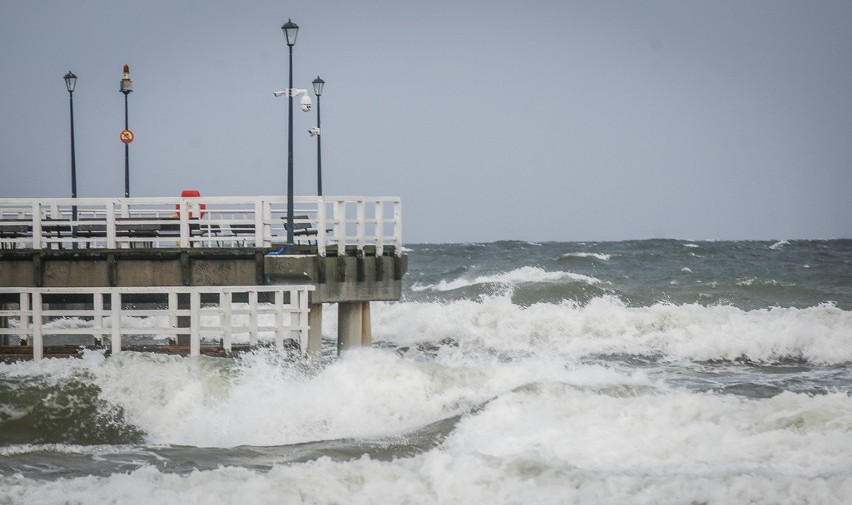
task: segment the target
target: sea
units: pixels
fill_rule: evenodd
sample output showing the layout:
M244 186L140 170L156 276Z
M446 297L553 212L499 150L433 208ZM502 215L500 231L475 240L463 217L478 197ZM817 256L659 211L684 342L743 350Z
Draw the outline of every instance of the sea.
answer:
M109 357L90 350L83 357L0 364L0 504L727 504L850 504L852 496L852 240L723 241L641 240L613 242L502 242L406 245L409 262L401 302L372 302L373 346L336 355L336 307L324 310L324 358L312 364L290 353L262 347L234 358L188 357L128 352Z

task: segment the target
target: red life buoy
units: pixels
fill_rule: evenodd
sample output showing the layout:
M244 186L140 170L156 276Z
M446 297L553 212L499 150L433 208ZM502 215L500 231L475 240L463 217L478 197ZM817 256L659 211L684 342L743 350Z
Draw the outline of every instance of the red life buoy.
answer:
M181 193L181 197L193 197L193 198L201 196L200 191L196 190L183 190ZM201 217L203 217L205 213L204 211L206 208L206 204L200 203L199 205ZM176 204L176 210L180 211L180 204ZM193 218L192 212L189 212L189 218Z

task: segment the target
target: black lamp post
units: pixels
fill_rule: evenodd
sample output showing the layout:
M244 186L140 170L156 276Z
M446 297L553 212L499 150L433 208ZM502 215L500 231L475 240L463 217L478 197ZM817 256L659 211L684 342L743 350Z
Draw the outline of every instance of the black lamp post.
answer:
M71 198L77 199L76 176L75 142L74 127L73 94L76 84L77 76L70 71L64 77L67 90L69 93L70 117L70 130L71 152ZM77 205L72 205L72 221L76 223L77 219ZM76 238L77 232L76 224L72 226L72 237ZM77 244L75 241L72 247L77 248Z
M123 77L120 82L120 92L124 94L125 116L125 131L129 130L128 121L128 94L133 91L133 85L130 78L129 65L125 64L123 68ZM125 149L125 197L130 197L129 169L129 141L124 141Z
M312 81L314 92L317 98L317 125L316 129L317 143L317 178L318 182L317 191L318 196L322 196L322 184L321 161L321 134L320 111L320 99L325 81L318 77Z
M294 246L294 225L293 221L294 215L294 186L293 150L293 47L296 41L299 27L288 18L288 22L281 27L285 35L287 45L289 49L289 84L287 92L288 96L288 183L287 210L287 246Z

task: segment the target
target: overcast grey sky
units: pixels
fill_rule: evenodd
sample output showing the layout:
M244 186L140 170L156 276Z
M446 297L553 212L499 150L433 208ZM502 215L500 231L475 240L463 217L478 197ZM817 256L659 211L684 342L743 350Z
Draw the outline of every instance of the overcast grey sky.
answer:
M322 99L324 194L329 195L374 195L403 197L405 242L454 242L504 240L613 240L664 237L687 239L852 238L852 3L848 1L494 1L432 0L354 1L0 0L0 197L70 197L69 99L62 77L70 68L79 78L74 96L79 197L123 195L124 149L118 138L124 122L123 96L118 89L123 64L131 66L130 127L137 136L130 150L132 196L170 196L192 187L207 195L286 195L287 102L271 93L287 86L287 50L280 26L290 18L301 27L294 51L294 86L307 89L318 74L327 82ZM295 194L316 193L316 144L306 131L317 119L295 110Z

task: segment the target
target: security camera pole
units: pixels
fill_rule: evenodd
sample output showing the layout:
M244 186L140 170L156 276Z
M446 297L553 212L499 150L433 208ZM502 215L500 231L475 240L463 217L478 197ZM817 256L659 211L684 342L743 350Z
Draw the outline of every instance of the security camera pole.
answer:
M123 68L123 77L120 83L120 92L124 94L125 116L125 126L120 137L125 146L125 198L130 197L129 170L129 145L132 141L134 137L128 126L128 94L133 91L133 86L130 77L129 65L125 64Z

